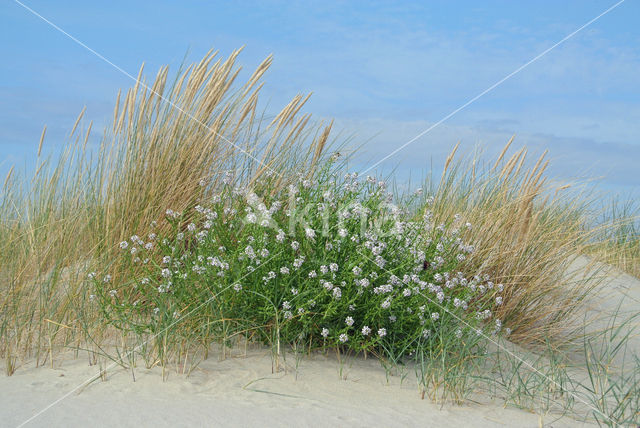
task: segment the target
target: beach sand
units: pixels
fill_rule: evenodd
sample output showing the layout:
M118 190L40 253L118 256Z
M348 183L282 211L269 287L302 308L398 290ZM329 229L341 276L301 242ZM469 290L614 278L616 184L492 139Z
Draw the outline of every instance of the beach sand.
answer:
M43 427L130 426L178 427L183 426L362 427L460 426L488 427L503 426L536 427L541 423L537 415L517 409L505 409L499 401L493 404L437 405L427 399L421 400L415 383L407 378L401 386L399 376L392 376L388 384L383 369L375 359L343 361L343 374L346 379L340 378L340 365L334 358L317 355L302 360L296 376L293 369L271 375L271 357L268 350L254 351L245 356L237 356L221 361L214 357L205 361L188 377L171 372L163 383L160 369L137 369L134 383L130 372L119 369L109 370L106 382L98 379L85 388L70 395L25 425ZM53 370L45 368L20 370L12 376L0 379L1 396L0 419L2 426L17 426L94 375L98 368L88 366L87 360L66 361ZM565 418L552 426L581 426L585 425ZM545 423L551 423L555 417L542 418ZM287 361L287 365L295 365L294 361Z

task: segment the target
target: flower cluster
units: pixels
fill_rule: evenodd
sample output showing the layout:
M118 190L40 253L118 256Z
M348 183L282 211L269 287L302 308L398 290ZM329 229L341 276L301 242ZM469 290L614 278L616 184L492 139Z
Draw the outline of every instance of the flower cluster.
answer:
M495 308L503 303L502 286L483 273L468 278L457 269L473 251L473 246L463 241L464 230L472 227L457 215L447 223L435 224L428 209L419 215L407 208L410 204L396 206L385 182L370 176L360 183L357 174L339 175L327 172L314 180L305 177L283 189L243 189L232 187L230 179L216 195L184 214L168 208L164 219L170 226L160 239L156 233L149 234L147 242L135 235L119 246L136 267L132 287L117 293L118 287L94 281L101 302L111 314L153 331L176 321L174 314L187 313L188 308L197 308L191 318L205 320L219 319L236 320L231 328L243 331L258 327L268 330L278 325L278 334L291 343L303 334L319 346L336 345L359 351L380 347L407 354L419 347L435 346L444 331L459 339L483 329L494 334L502 330L502 322L493 315ZM223 323L208 322L206 328L183 317L179 320L200 334L215 337ZM124 315L123 306L131 312Z

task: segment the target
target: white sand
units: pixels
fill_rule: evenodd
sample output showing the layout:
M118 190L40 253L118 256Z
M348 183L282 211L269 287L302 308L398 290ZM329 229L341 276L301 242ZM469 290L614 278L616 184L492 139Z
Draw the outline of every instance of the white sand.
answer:
M107 381L97 380L78 394L74 393L34 419L25 426L59 427L102 426L231 426L342 427L441 426L486 427L501 426L538 427L540 420L539 416L517 409L504 409L500 403L462 406L448 405L442 408L426 399L421 400L415 383L408 380L401 386L398 377L393 377L387 385L384 372L377 361L358 359L345 364L346 381L340 378L339 365L335 359L319 356L303 359L296 380L293 371L271 375L271 358L268 351L254 351L247 357L233 357L219 362L215 357L205 361L189 378L172 373L164 383L159 370L138 369L134 383L129 372L114 369L108 375ZM17 426L96 373L96 367L89 367L86 361L67 361L58 369L27 369L0 380L1 401L0 408L0 426ZM553 426L583 426L568 419L553 423ZM556 418L548 417L543 421L550 422Z
M342 364L344 379L340 377L340 365L333 356L314 355L302 359L296 373L292 356L286 361L287 371L272 375L272 362L269 349L252 349L246 357L237 349L233 356L221 361L214 355L204 362L189 376L169 372L168 379L163 382L160 369L137 369L135 383L130 373L119 368L109 369L106 381L96 380L86 387L74 392L42 413L38 413L98 373L98 367L88 365L87 359L56 358L55 368L21 368L11 377L0 375L0 426L17 426L33 417L25 426L57 427L104 426L147 426L162 427L201 426L372 427L452 426L465 427L536 427L540 425L558 427L588 425L570 418L550 415L540 416L527 411L504 407L500 400L493 402L486 397L479 397L483 404L448 405L442 406L421 399L412 372L401 384L399 376L392 376L387 384L384 370L376 360L351 359ZM595 314L607 314L622 300L625 311L638 311L640 299L640 280L616 273L601 291L602 295L590 303ZM639 341L636 337L632 344L640 351Z

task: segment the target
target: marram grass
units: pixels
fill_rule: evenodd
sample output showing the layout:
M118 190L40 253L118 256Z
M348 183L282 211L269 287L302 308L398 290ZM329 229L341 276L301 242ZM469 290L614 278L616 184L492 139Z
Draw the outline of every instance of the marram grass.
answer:
M261 78L272 62L267 57L244 85L234 85L238 70L235 53L225 60L218 59L216 54L209 53L199 62L182 69L174 81L168 80L168 69L163 67L146 87L141 68L140 83L117 99L112 125L106 129L99 147L94 150L87 145L91 124L82 135L78 127L82 113L72 130L75 140L67 146L57 161L39 159L35 175L28 179L12 172L6 177L0 201L0 277L2 284L0 291L0 349L9 362L31 357L42 360L54 346L81 342L88 326L100 327L101 323L90 309L82 307L85 276L91 266L106 266L114 261L118 243L147 225L169 206L177 210L185 210L210 189L215 188L219 171L234 170L237 184L250 183L269 171L277 171L274 188L285 188L295 171L304 171L311 176L320 162L331 128L309 124L309 115L299 113L308 97L297 96L269 123L263 121L258 106ZM207 179L207 189L198 184Z

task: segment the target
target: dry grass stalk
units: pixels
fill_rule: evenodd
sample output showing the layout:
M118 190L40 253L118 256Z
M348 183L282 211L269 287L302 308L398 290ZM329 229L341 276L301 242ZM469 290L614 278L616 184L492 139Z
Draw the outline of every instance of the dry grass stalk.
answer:
M531 168L526 168L527 152L524 147L502 162L512 142L512 137L491 167L477 172L477 160L452 162L456 148L448 158L445 172L439 184L430 189L436 201L432 209L435 225L459 213L473 226L466 239L475 243L475 253L466 261L467 274L480 272L489 274L496 282L505 284L505 304L501 306L498 316L513 330L512 339L525 345L542 346L547 338L559 345L569 338L571 330L579 321L575 316L583 298L597 282L597 276L590 282L577 282L565 275L572 259L585 253L595 231L587 229L588 203L583 195L572 196L561 191L568 186L550 186L544 176L548 163L545 159L546 151Z
M237 184L247 184L271 170L279 186L286 186L299 172L312 169L323 153L331 127L322 128L319 139L309 140L316 130L309 123L309 116L297 117L309 97L299 95L277 115L277 119L265 128L257 110L261 79L271 64L271 56L261 63L246 83L234 88L239 69L235 64L239 50L222 61L211 51L201 61L182 70L173 82L168 81L169 69L163 66L147 87L141 66L136 85L123 94L118 93L112 124L107 127L97 150L87 150L91 124L82 135L77 135L85 112L84 108L72 128L71 142L56 161L50 158L40 161L29 186L11 170L5 180L0 201L0 352L15 367L15 358L43 352L51 324L69 326L54 334L54 343L66 344L83 340L88 329L93 328L89 306L83 301L87 296L85 280L89 265L110 263L118 243L163 217L166 208L181 211L193 206L198 199L217 190L225 171L232 171ZM38 153L42 148L45 133L43 129Z

